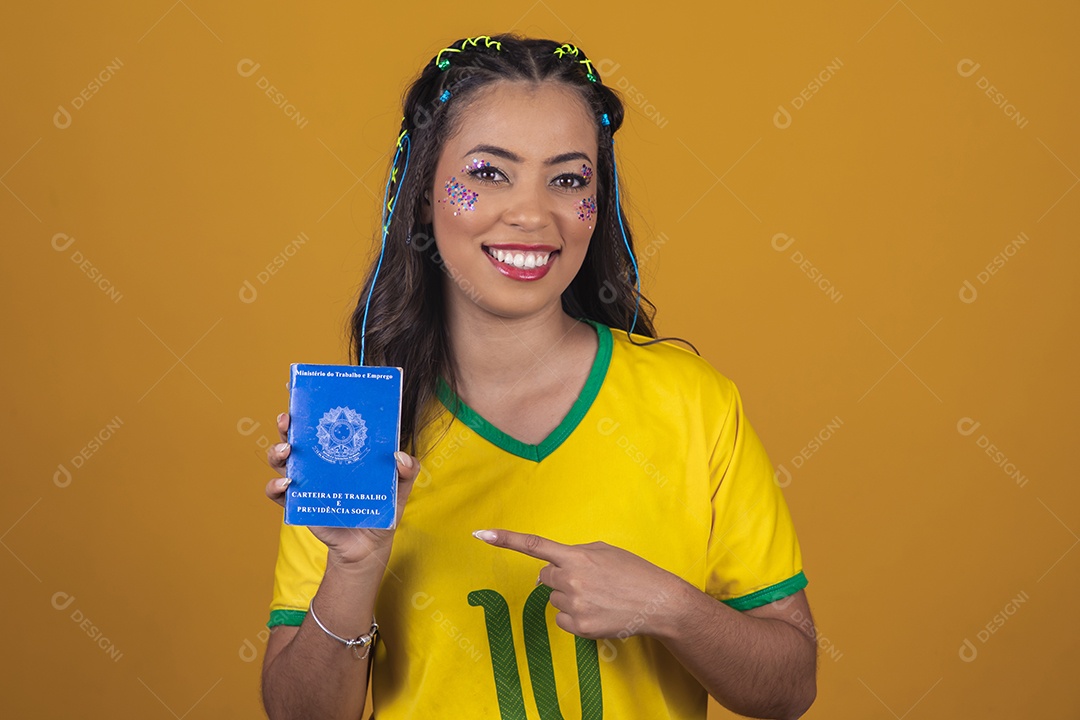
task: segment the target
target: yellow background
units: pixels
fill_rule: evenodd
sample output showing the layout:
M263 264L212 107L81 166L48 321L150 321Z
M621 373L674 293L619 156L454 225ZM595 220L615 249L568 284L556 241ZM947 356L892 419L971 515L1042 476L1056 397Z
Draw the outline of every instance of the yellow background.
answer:
M688 339L742 390L747 409L782 476L802 544L822 650L815 718L1078 717L1077 571L1080 515L1071 446L1075 448L1079 183L1077 5L900 2L764 3L753 6L495 2L313 6L166 0L152 3L40 4L3 10L0 212L8 242L2 265L3 392L7 474L0 524L6 629L3 714L12 717L259 717L259 671L280 513L261 493L270 476L263 448L286 398L288 363L345 361L344 325L367 261L404 85L435 52L456 37L510 30L577 43L595 60L607 84L627 91L629 122L616 137L648 293L659 307L659 331ZM273 84L304 121L298 126L259 86ZM832 298L809 273L827 277Z

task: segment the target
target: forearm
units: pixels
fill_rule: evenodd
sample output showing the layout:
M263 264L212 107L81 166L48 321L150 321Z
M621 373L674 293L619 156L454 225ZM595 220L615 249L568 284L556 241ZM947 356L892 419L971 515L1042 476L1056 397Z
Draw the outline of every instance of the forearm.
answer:
M816 693L816 644L799 629L779 619L754 617L735 610L676 577L667 607L657 614L657 624L653 633L718 702L733 712L756 718L796 718L803 714L813 701Z
M295 635L268 667L263 679L263 700L268 717L272 720L316 717L355 720L363 714L367 689L368 666L372 656L358 660L353 651L324 633L308 613ZM329 564L314 600L315 609L320 621L332 632L344 638L354 638L369 631L376 597L384 568L375 557L354 567Z

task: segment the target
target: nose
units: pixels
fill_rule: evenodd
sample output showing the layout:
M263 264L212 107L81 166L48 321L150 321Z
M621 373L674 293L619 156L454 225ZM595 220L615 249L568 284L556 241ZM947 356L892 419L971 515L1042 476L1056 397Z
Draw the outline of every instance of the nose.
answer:
M508 204L502 218L505 223L526 232L535 232L548 226L551 221L551 211L548 198L544 187L528 183L520 183L512 192L508 198Z

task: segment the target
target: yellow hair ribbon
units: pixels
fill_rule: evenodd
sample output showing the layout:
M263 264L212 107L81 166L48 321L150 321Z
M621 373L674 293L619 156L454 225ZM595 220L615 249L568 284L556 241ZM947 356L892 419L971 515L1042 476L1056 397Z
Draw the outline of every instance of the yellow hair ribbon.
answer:
M477 36L473 38L468 38L462 41L461 45L461 49L465 49L465 45L472 45L477 48L480 40L484 40L486 49L495 46L497 51L501 51L501 42L492 40L490 36Z
M498 51L501 51L501 42L492 40L490 36L485 35L468 38L462 40L459 47L455 47L451 46L440 50L435 59L435 64L440 70L444 70L448 68L450 64L449 58L442 57L444 53L459 53L465 50L468 45L478 49L480 41L484 41L484 46L489 49L493 47Z
M579 50L576 46L566 43L557 48L552 52L562 59L564 55L570 55L576 58L581 54ZM586 66L586 78L591 82L597 82L598 78L589 58L575 60L578 63Z

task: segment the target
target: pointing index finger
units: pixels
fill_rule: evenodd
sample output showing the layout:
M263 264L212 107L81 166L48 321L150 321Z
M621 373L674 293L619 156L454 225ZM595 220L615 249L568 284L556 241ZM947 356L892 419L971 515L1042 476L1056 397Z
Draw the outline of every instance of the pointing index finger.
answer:
M534 534L528 534L499 529L500 530L477 530L472 534L477 538L495 546L509 549L560 566L567 558L572 547Z

